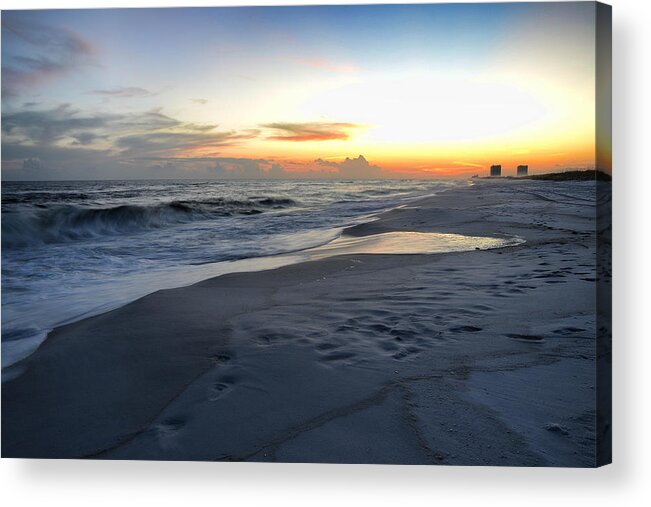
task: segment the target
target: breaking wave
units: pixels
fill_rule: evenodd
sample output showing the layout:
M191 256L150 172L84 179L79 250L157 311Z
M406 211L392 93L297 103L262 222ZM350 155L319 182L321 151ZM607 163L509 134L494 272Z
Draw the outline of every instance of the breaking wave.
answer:
M92 208L69 205L58 206L45 209L39 208L3 213L2 222L2 242L5 247L18 247L38 244L61 243L102 236L126 234L167 227L192 221L207 220L235 215L255 215L268 211L294 207L299 204L290 198L260 197L243 200L215 199L196 201L175 200L170 202L150 205L125 205L103 208Z

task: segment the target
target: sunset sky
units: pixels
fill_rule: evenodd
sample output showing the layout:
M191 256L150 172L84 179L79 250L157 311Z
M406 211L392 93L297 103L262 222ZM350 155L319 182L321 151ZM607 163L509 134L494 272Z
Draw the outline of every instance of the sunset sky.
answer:
M502 163L506 175L514 172L516 164L529 164L532 173L595 167L595 12L593 2L548 4L477 4L244 8L3 11L2 15L2 179L88 179L182 177L267 178L306 177L431 178L485 174L490 163Z

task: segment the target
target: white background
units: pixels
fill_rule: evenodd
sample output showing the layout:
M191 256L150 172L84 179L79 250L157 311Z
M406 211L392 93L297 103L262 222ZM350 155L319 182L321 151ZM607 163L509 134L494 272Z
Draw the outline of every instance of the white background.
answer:
M263 464L0 460L0 495L6 506L37 505L60 506L88 505L105 506L197 505L253 504L262 506L355 504L366 505L447 505L516 506L521 507L651 505L651 412L649 408L651 381L651 349L649 275L651 261L649 236L651 232L649 167L651 139L648 123L649 109L651 45L651 3L646 0L613 0L614 83L614 273L614 464L598 470L444 467ZM184 4L179 0L74 0L0 0L1 9L32 8L111 7L204 5L264 5L318 3L313 0L293 1L192 0ZM351 3L337 0L324 0L320 3Z

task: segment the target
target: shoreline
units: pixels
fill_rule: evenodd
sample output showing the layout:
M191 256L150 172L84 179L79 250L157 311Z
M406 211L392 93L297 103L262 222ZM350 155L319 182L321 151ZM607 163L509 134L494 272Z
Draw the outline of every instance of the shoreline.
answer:
M118 287L109 287L110 296L103 302L68 315L64 318L57 314L57 320L40 327L34 326L30 334L20 338L3 341L2 383L11 377L6 370L13 365L28 357L38 349L54 329L114 310L157 291L189 286L207 279L231 273L259 271L275 268L308 260L311 251L335 241L344 234L346 230L358 224L373 221L383 214L416 201L431 198L449 189L445 188L426 195L416 195L400 198L399 202L392 202L383 210L356 217L353 222L343 226L320 230L322 237L315 245L307 247L291 248L283 252L265 255L181 265L161 271L146 272L129 276L128 282ZM78 298L66 302L71 306L81 303ZM18 325L17 331L22 335L27 331ZM6 330L2 335L15 333L16 329ZM297 235L306 234L304 230ZM116 291L121 293L116 297Z
M157 459L319 461L338 463L411 463L594 466L589 450L594 444L593 419L587 393L594 384L594 282L587 279L594 260L594 205L564 195L559 202L534 192L548 182L483 182L454 189L382 213L379 219L345 229L348 238L400 232L437 233L487 237L521 236L527 243L500 249L424 255L350 254L303 262L264 271L230 273L183 287L154 292L118 309L56 328L35 353L11 368L23 368L23 374L3 384L3 441L3 457L97 457L111 459ZM499 401L505 397L535 400L547 410L527 412ZM561 401L545 386L567 380ZM561 414L560 420L544 421L546 414Z

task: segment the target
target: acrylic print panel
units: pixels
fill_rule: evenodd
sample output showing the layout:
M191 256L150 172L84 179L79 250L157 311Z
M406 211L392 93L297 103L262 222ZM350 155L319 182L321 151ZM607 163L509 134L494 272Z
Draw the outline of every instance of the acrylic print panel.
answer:
M610 462L610 6L591 2L4 11L2 17L2 457L594 467Z

